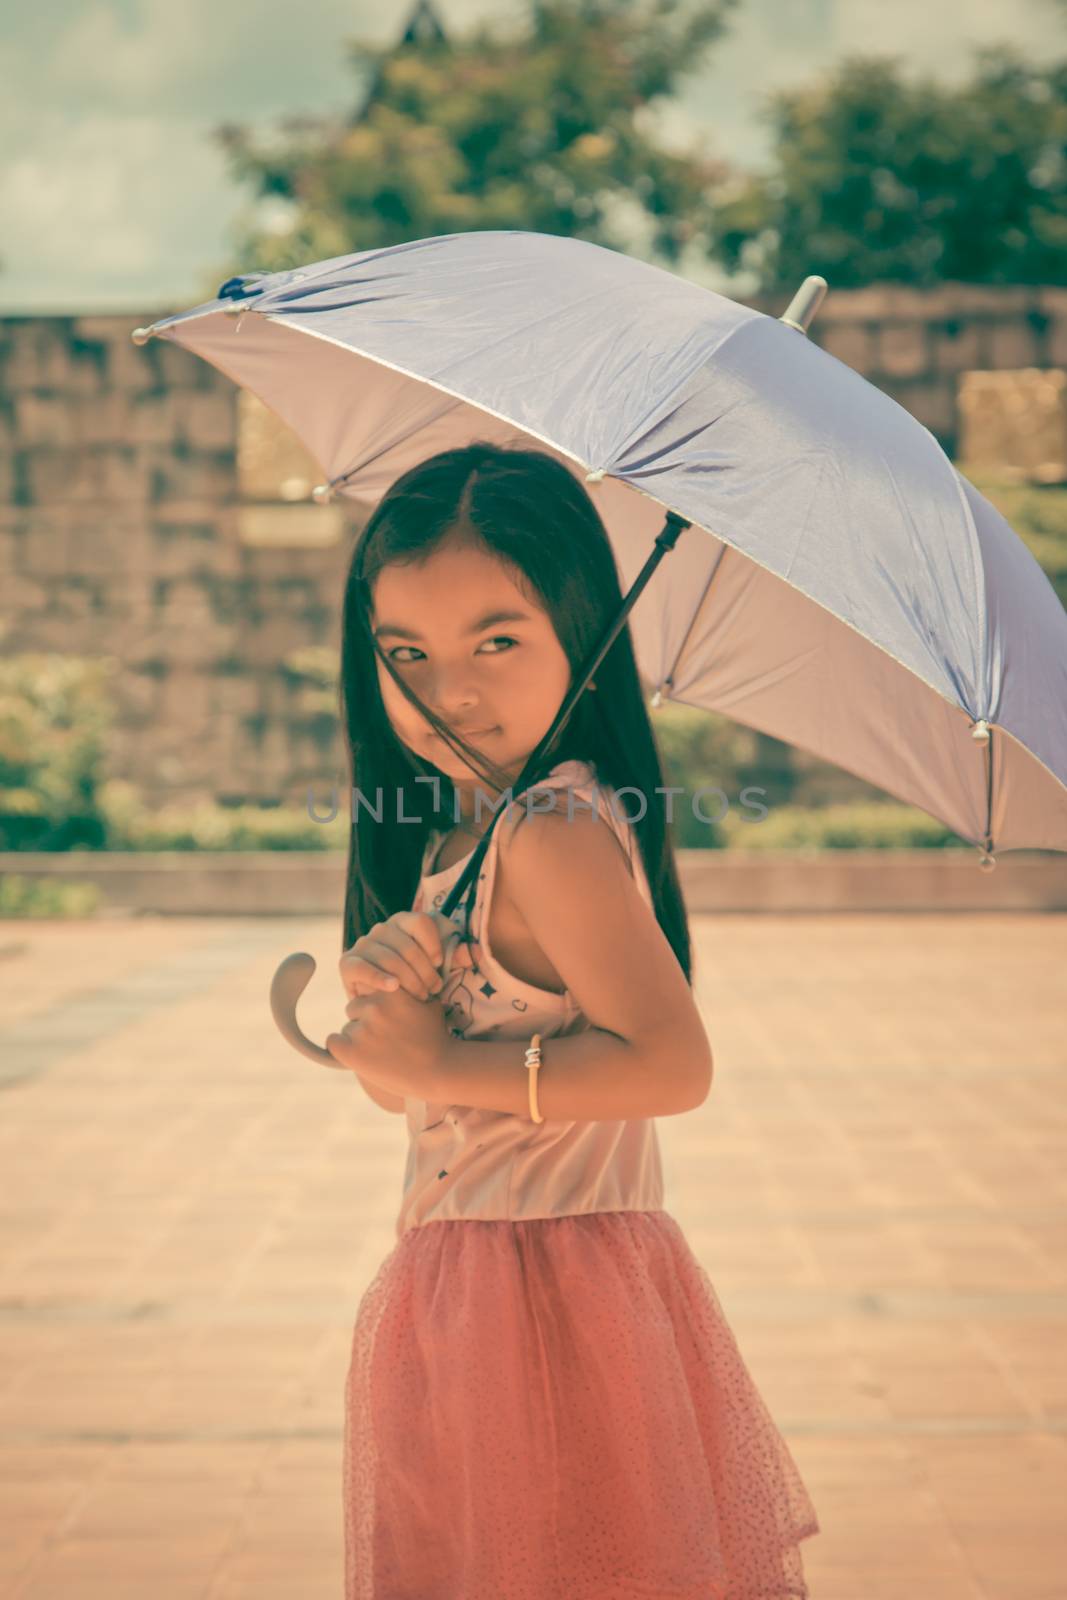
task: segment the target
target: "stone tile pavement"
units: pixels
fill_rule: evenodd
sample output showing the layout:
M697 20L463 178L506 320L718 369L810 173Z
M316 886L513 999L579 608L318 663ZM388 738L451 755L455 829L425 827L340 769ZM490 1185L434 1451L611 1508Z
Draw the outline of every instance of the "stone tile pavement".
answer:
M84 922L0 922L0 1600L340 1600L342 1394L352 1325L361 1292L391 1245L403 1166L404 1122L371 1104L353 1080L306 1062L283 1045L268 1015L267 986L278 960L301 947L319 960L301 1022L319 1040L342 1019L334 920L135 918ZM698 992L717 1061L712 1092L699 1112L660 1120L669 1204L713 1280L743 1352L813 1494L823 1531L802 1546L813 1600L1064 1600L1067 1590L1067 1108L1062 1090L1067 1054L1067 917L1014 914L865 914L695 916Z

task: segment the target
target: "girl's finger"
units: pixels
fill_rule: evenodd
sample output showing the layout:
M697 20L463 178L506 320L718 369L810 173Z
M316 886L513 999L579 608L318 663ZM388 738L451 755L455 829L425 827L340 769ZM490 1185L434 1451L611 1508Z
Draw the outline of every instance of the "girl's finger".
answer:
M443 960L443 950L440 930L434 918L426 912L402 911L394 914L389 921L413 938L425 953L432 966L439 967Z
M340 959L342 980L348 988L350 978L368 980L373 973L375 988L403 987L417 998L425 999L440 986L440 976L433 968L419 947L409 937L398 931L397 937L406 942L403 953L379 940L357 941L357 945ZM380 983L378 978L391 976L399 981L393 985Z
M400 980L396 975L373 966L369 963L365 963L357 970L353 969L348 975L346 986L355 998L363 994L394 990L400 986Z
M348 993L371 992L395 989L403 983L409 987L422 984L422 979L412 972L394 952L384 948L379 958L361 950L358 954L354 950L345 953L341 960L339 969L342 982Z
M441 987L442 979L438 969L440 958L436 964L421 940L405 930L401 925L389 930L391 941L390 950L399 966L390 964L389 970L398 971L405 970L415 972L425 986L427 994L435 992ZM378 951L374 951L374 959L379 960ZM385 962L384 954L381 959Z

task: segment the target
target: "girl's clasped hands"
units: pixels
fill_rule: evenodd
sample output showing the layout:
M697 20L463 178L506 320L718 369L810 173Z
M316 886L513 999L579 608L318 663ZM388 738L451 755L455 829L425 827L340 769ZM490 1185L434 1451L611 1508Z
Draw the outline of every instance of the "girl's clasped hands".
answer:
M439 995L444 983L439 968L444 958L439 928L433 917L423 912L401 911L376 924L340 957L339 971L348 999L344 1028L327 1036L325 1046L337 1062L384 1090L402 1096L432 1100L440 1080L451 1035Z

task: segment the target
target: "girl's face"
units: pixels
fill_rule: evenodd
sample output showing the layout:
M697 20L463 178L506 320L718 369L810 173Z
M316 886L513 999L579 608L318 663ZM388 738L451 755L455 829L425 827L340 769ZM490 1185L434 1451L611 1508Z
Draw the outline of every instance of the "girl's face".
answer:
M384 566L374 583L372 625L380 647L415 694L451 728L515 777L529 754L549 728L571 683L571 667L547 613L518 588L504 563L479 547L445 541L424 562ZM472 768L441 739L402 695L379 660L377 667L383 703L397 736L413 751L461 785L473 781Z

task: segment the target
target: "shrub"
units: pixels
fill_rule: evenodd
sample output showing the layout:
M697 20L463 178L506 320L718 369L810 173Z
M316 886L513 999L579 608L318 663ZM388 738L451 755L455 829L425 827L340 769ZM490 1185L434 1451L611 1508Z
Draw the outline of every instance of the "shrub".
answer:
M49 878L36 879L16 874L8 874L0 878L0 917L9 918L55 917L76 918L94 915L101 901L101 891L95 884L73 882Z
M112 658L84 660L51 654L28 653L0 659L0 850L62 851L77 848L105 848L108 842L98 794L112 713L107 684L118 663Z

